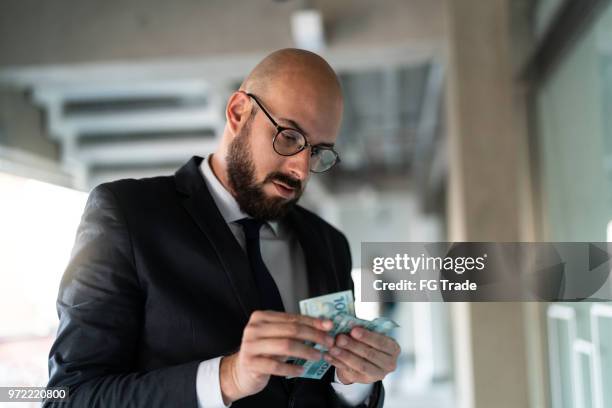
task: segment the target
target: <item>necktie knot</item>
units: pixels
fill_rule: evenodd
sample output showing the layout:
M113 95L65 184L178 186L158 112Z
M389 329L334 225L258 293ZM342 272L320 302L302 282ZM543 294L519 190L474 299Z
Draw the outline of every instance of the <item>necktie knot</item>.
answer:
M241 225L243 229L245 234L245 238L248 240L255 239L259 239L260 230L265 221L260 220L252 218L244 218L237 221L237 223Z

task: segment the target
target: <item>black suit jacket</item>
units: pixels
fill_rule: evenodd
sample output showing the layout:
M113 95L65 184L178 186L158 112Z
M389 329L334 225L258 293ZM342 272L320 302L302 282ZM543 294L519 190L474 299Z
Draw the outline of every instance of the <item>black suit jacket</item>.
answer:
M202 158L194 157L173 176L136 180L122 180L97 186L90 195L78 231L70 262L62 279L57 302L60 321L57 336L49 355L49 387L66 386L70 389L69 403L57 406L93 407L196 407L196 370L201 361L234 352L239 348L243 330L252 312L261 307L246 257L214 203L199 169ZM344 236L316 215L296 205L285 219L294 229L307 259L309 295L314 296L352 288L350 251ZM331 369L322 381L273 377L262 392L235 402L233 407L334 407L342 405L330 385L334 373ZM369 406L382 406L384 392L381 383L377 383L370 398ZM46 407L56 405L47 401Z

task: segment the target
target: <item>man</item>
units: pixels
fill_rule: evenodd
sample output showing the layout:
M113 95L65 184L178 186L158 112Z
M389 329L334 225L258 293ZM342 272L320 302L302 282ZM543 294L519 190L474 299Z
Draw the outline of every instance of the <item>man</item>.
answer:
M194 157L173 176L138 180L123 180L98 186L90 195L77 235L77 241L61 284L57 305L60 321L57 338L51 350L49 387L70 386L69 406L216 407L328 406L383 405L382 379L395 368L399 347L391 338L358 328L333 340L327 333L332 322L295 314L298 300L352 288L350 251L345 236L317 216L296 205L311 173L329 170L339 159L333 148L341 120L343 101L337 76L322 58L304 50L287 49L274 52L257 65L226 105L226 126L217 152L205 159ZM325 358L335 367L321 380L284 378L301 374L301 368L288 364L286 358L320 359L320 353L303 341L325 344L332 348Z

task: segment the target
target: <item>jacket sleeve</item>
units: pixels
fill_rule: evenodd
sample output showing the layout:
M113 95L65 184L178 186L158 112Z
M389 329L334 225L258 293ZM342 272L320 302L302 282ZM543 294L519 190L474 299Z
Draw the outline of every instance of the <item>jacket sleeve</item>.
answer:
M57 300L57 309L60 321L57 336L49 355L49 387L69 387L69 401L61 403L46 401L43 407L138 407L197 406L195 385L198 361L145 372L135 370L142 323L145 297L137 276L134 258L126 221L122 216L115 196L108 185L100 185L90 195L80 224L69 264L62 279Z

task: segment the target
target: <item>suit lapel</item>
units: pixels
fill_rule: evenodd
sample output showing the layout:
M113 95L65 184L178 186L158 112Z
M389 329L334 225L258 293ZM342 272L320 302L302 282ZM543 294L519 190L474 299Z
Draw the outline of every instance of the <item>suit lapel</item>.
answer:
M202 161L201 157L194 156L189 162L176 172L175 177L177 189L183 195L182 204L206 237L216 252L219 260L230 282L247 319L253 311L260 308L260 301L250 269L248 259L220 213L207 187L199 168Z
M177 189L182 195L182 204L194 221L213 247L238 299L247 319L253 311L259 309L261 304L249 266L248 258L236 240L217 207L207 187L199 168L202 161L201 157L195 156L175 173L175 177ZM324 237L312 227L300 207L294 207L287 215L285 219L296 235L302 248L306 262L309 297L313 297L341 290L334 268L332 260L334 255Z

